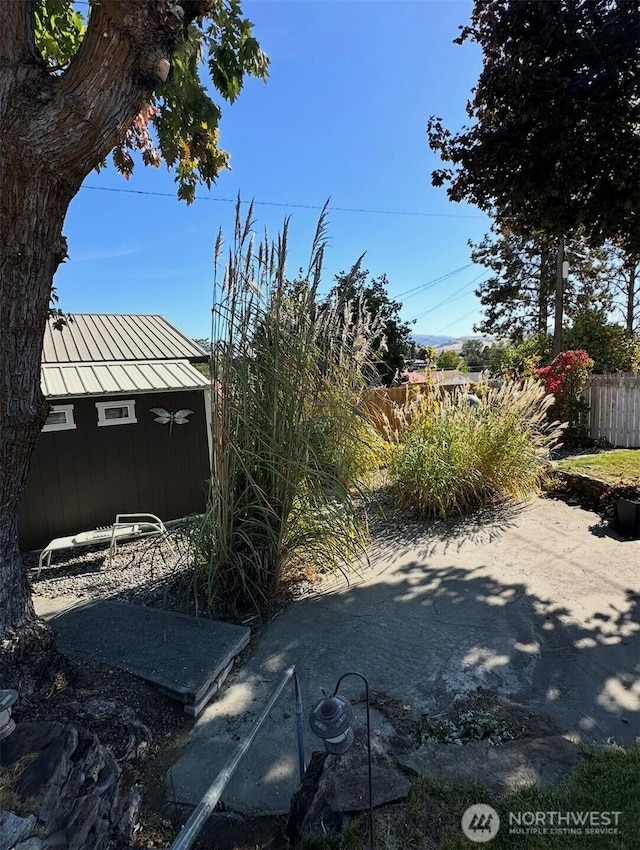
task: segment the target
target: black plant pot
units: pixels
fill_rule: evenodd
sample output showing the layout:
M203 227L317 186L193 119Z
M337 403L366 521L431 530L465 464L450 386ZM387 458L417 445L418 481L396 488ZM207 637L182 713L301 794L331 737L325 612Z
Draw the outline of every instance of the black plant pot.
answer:
M624 498L620 498L617 502L617 515L620 526L627 531L640 536L640 501L636 501Z

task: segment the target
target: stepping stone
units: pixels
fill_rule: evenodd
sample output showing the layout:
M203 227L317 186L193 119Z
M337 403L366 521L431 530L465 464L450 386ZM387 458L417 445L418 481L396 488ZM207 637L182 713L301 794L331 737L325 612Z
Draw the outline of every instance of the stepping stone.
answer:
M580 759L581 753L579 746L565 736L549 736L543 738L518 740L496 745L484 741L458 746L453 744L429 743L414 752L399 758L399 763L409 774L417 776L428 776L441 783L453 785L478 782L487 785L500 793L507 793L523 786L532 785L543 788L562 783Z
M57 646L62 654L98 661L131 673L149 682L171 697L183 703L186 712L197 717L219 688L233 666L234 660L249 642L250 630L245 627L126 603L101 601L68 609L50 621L58 633Z

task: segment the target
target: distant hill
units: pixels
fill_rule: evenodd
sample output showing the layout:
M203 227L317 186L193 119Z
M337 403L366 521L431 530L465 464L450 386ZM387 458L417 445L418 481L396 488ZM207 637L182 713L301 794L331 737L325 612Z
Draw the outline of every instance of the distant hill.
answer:
M422 347L431 346L438 347L455 341L455 339L448 336L428 335L414 334L412 337L416 345Z
M490 345L496 341L493 337L478 335L463 336L456 338L434 335L425 335L415 334L412 338L418 347L434 346L439 353L444 350L452 350L459 353L464 342L471 339L476 339L482 342L483 345Z

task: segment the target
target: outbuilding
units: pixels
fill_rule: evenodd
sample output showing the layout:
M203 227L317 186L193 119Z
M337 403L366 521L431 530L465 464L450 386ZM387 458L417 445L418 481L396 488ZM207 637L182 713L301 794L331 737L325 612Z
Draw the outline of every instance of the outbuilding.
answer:
M160 315L75 314L57 331L51 319L45 332L42 369L42 389L51 409L32 458L20 513L20 543L24 551L41 548L54 538L112 524L117 513L153 513L166 522L205 510L211 459L211 414L210 381L192 365L208 361L207 352Z

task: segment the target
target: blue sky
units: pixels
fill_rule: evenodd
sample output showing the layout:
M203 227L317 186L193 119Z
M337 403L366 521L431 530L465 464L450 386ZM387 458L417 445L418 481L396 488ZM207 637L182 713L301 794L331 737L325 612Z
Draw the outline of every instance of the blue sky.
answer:
M70 260L60 268L55 279L62 309L69 312L161 313L195 338L209 336L213 243L219 227L232 234L234 196L257 201L255 209L256 229L276 232L286 215L290 215L290 273L306 263L319 208L330 196L329 247L326 260L324 288L329 290L334 276L366 251L364 265L374 277L386 273L392 298L459 269L456 274L415 296L398 298L404 302L402 314L417 333L468 335L481 312L473 291L484 271L470 265L467 241L480 239L489 227L488 219L473 207L448 202L445 191L431 187L430 172L439 163L428 147L425 130L428 117L436 113L453 130L463 125L465 103L481 69L479 51L472 45L452 45L459 26L468 23L472 3L461 0L259 0L243 3L245 14L254 22L256 35L272 61L269 81L249 80L235 105L223 104L221 144L231 155L232 170L222 174L210 192L200 187L197 200L190 208L175 198L173 178L163 165L159 170L139 166L128 183L112 167L90 176L70 207L65 227ZM136 193L167 193L168 197Z

